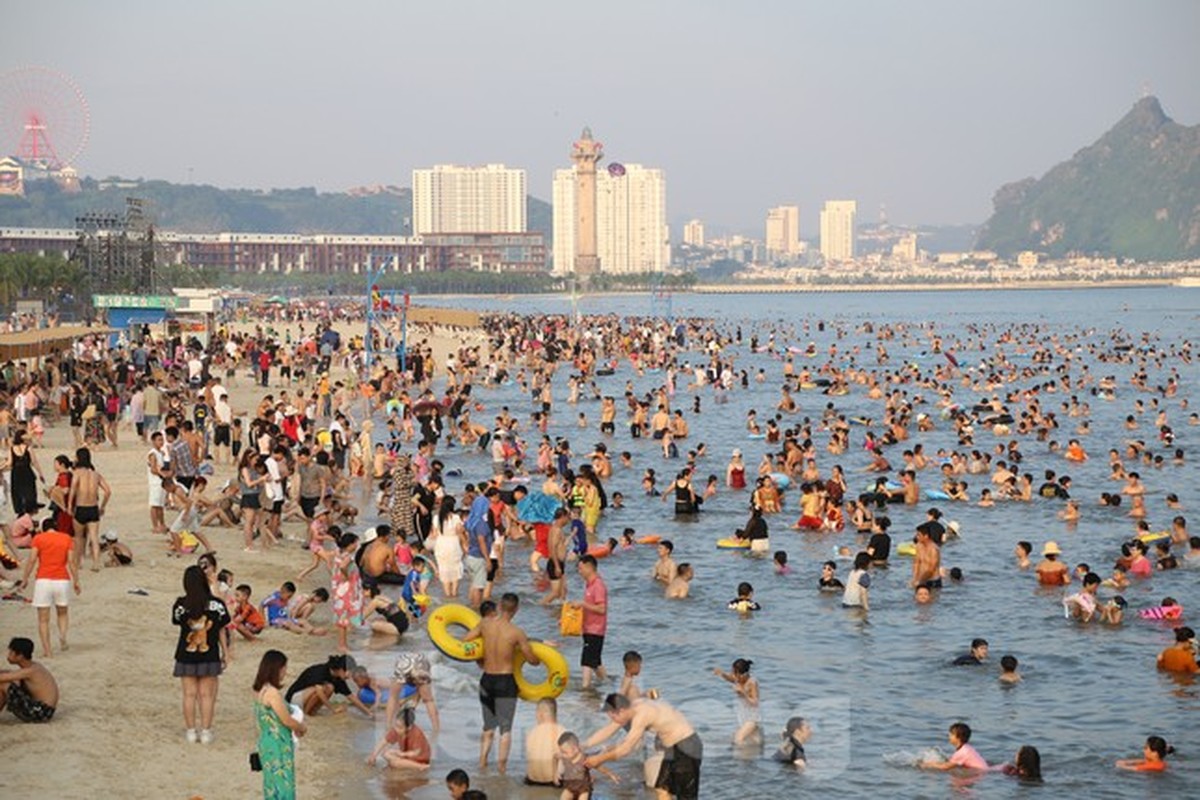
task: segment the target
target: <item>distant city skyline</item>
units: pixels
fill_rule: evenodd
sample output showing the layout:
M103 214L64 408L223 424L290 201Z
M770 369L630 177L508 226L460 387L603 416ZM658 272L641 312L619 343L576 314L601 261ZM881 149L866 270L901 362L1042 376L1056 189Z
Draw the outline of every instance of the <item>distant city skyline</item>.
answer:
M611 160L661 167L671 187L667 218L677 243L684 220L702 219L709 236L731 231L762 234L764 214L773 206L799 205L801 237L815 239L820 206L830 198L856 199L860 221L875 220L884 204L892 221L910 224L979 224L990 214L992 193L1004 183L1038 175L1097 138L1128 110L1146 87L1160 98L1167 113L1184 125L1200 123L1200 55L1192 40L1200 25L1200 4L1191 0L1083 0L787 2L780 0L735 4L713 0L613 1L598 15L594 7L537 0L499 4L470 0L457 3L352 1L337 6L306 0L190 4L48 0L7 9L11 36L0 59L0 73L29 63L49 66L71 75L89 98L92 140L77 165L82 175L157 179L259 189L310 186L332 192L370 184L410 185L411 171L435 164L504 164L527 172L527 193L550 201L554 171L568 167L571 141L589 124Z

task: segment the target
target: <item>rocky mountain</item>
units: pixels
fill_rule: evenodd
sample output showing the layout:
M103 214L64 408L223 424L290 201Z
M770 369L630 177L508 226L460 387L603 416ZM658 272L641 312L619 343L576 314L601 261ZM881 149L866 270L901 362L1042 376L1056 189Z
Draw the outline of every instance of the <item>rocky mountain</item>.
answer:
M1002 186L994 196L994 213L981 230L975 246L1007 255L1023 250L1039 251L1053 257L1078 253L1146 260L1173 260L1200 257L1200 125L1188 127L1170 120L1155 97L1143 97L1108 133L1038 179L1030 178Z
M28 181L24 197L0 196L0 227L74 228L76 216L90 212L124 213L126 196L144 199L153 222L162 229L192 233L238 232L271 233L305 233L401 235L411 233L412 199L410 188L373 187L341 193L321 193L311 188L260 190L221 189L213 186L175 184L158 180L90 179L81 180L81 192L65 193L52 181ZM549 245L552 231L551 204L533 197L527 197L527 223L530 230L542 232Z

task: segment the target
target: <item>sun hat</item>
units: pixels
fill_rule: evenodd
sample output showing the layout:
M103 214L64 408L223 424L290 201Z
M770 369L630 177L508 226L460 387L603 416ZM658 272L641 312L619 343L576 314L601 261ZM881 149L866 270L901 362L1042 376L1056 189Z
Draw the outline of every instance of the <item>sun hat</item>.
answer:
M1053 541L1048 541L1045 545L1042 552L1043 555L1060 555L1062 552L1057 543Z

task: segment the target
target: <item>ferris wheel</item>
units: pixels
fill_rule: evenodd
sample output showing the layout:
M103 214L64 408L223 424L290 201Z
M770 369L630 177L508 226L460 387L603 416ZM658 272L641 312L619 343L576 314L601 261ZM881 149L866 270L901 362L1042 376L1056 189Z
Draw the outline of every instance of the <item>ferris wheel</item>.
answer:
M30 167L55 172L74 165L86 146L90 130L90 115L86 99L82 91L69 76L50 68L39 66L27 66L0 73L0 156L13 155Z

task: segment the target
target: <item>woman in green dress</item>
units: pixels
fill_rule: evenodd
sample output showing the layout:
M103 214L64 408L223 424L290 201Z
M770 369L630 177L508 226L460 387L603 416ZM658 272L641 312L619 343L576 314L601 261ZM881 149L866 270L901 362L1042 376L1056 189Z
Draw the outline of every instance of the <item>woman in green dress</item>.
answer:
M257 748L262 768L264 800L292 800L296 798L293 733L302 737L307 731L306 724L293 717L281 691L287 672L287 656L278 650L268 650L262 657L253 687L257 694L255 709L259 735Z

